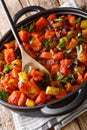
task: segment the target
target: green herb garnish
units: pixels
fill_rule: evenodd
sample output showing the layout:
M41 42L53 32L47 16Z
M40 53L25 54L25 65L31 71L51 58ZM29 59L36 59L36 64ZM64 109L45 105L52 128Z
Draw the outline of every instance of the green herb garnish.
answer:
M78 33L77 37L78 35L78 39L82 39L83 37L81 32L78 32Z
M79 32L77 36L79 41L87 42L87 39L84 39L81 32Z
M59 42L58 47L62 49L63 48L64 48L66 43L65 39L61 38Z
M67 37L69 42L72 38L72 34L68 34Z
M63 20L60 16L59 18L53 20L56 22L61 22Z
M68 78L74 79L75 77L75 75L74 74L70 74L69 73Z
M34 38L31 38L29 41L30 46L34 41Z
M29 26L27 25L23 26L21 26L16 30L18 31L25 30L29 31Z
M81 17L80 17L78 18L77 18L75 22L76 24L80 23L81 19Z
M29 31L32 32L34 28L35 24L35 22L31 23L29 27Z
M77 53L77 57L79 57L83 50L83 48L81 44L76 46Z
M74 74L70 74L66 76L68 77L64 77L61 73L57 73L57 80L64 83L68 83L69 79L74 79L75 77L75 75Z
M9 95L8 93L3 90L0 90L0 99L4 100L5 101L6 101Z
M45 40L44 39L43 44L46 48L49 47L50 41L49 40Z
M32 71L32 66L29 66L26 71L27 74L30 73L31 69Z
M64 51L63 49L63 52L68 54L73 50L69 50L65 49Z

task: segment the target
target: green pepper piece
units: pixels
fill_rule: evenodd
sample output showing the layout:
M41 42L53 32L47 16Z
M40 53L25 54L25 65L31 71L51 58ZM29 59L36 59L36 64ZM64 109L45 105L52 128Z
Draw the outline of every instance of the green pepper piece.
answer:
M61 38L59 42L58 47L62 49L63 48L64 48L66 43L65 39Z

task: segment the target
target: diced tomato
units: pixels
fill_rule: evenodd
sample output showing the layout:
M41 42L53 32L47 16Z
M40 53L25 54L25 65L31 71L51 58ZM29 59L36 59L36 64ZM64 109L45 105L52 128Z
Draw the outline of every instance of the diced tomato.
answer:
M30 33L29 32L25 30L20 30L22 31L18 31L20 32L18 33L20 38L22 42L28 42L30 37Z
M18 79L16 78L11 78L10 75L6 75L4 79L2 79L1 83L3 86L5 91L9 93L11 93L15 90L17 89L18 85Z
M0 82L0 90L4 90L4 88L2 84Z
M67 93L64 89L60 89L58 95L57 94L56 98L59 99L67 95Z
M52 57L50 53L51 52L42 52L40 56L40 58L49 59L53 58Z
M84 80L87 80L87 71L84 76Z
M8 103L15 105L18 105L18 103L21 93L20 91L13 91L9 97L8 98Z
M43 41L45 38L44 34L43 36L42 34L39 38L40 42L44 42Z
M73 37L69 43L67 43L66 47L67 49L71 49L71 50L75 48L76 48L77 44L78 44L78 40L74 38Z
M23 45L25 49L27 52L31 49L29 44L24 42L23 41Z
M64 22L55 22L57 23L53 23L52 26L53 28L57 28L62 27L63 23Z
M40 90L36 83L35 83L33 79L32 78L30 82L28 82L20 83L19 81L18 86L19 90L25 94L27 96L32 99L33 99L39 94Z
M4 52L4 57L5 61L7 64L11 64L11 62L15 60L15 56L14 49L4 49L3 54Z
M68 19L70 24L73 26L75 25L76 17L73 15L68 15Z
M16 41L4 44L5 47L9 49L11 48L15 48L15 42Z
M71 69L69 67L70 64L72 64L72 60L68 59L63 59L62 61L61 59L60 66L60 72L65 76L66 76L71 73Z
M50 71L50 70L54 64L54 60L52 59L47 59L47 60L44 64L45 67Z
M52 66L51 71L51 75L54 75L60 68L58 64L56 64Z
M67 68L71 63L72 65L72 59L64 59L62 60L61 60L60 64L63 65L65 65Z
M57 52L59 53L55 53L52 57L54 61L58 61L63 59L64 57L64 53L62 52Z
M44 73L42 71L38 70L32 69L30 73L31 73L32 78L36 81L39 81L43 79Z
M22 66L22 61L19 59L15 59L11 64L13 67L14 69L16 67L21 68Z
M18 78L18 74L21 70L21 68L19 67L14 67L10 73L12 77L17 78Z
M11 94L13 91L17 89L17 84L15 78L14 81L16 83L9 84L8 82L7 86L4 86L4 90L9 93ZM18 81L17 80L17 82L18 82Z
M60 85L59 81L52 81L51 85L55 87L58 87L59 83Z
M47 30L45 34L45 39L49 39L47 40L52 39L53 39L55 35L55 32L52 30Z
M3 64L0 63L0 72L2 72L3 68Z
M49 22L50 22L57 18L57 16L54 12L53 14L50 14L47 19Z
M36 55L34 51L30 51L32 52L29 52L29 54L32 58L36 59Z
M35 103L36 105L40 104L44 104L46 101L47 97L44 91L41 91L37 98L36 97Z
M74 85L69 84L65 85L65 86L67 93L69 93L73 91L77 88L78 88L78 85Z
M48 22L45 17L41 17L38 21L36 21L35 25L36 31L42 31L48 24Z
M10 78L10 75L6 74L8 75L5 75L5 78L1 80L1 84L4 86L6 86L7 85Z
M27 98L22 92L18 101L18 106L25 106L25 103Z
M37 32L33 32L32 31L31 36L36 39L37 38L41 35L40 34L39 32L35 33Z
M33 50L33 51L37 52L37 51L41 50L42 46L42 44L39 39L35 39L34 41L30 46Z
M79 73L77 79L77 83L80 84L84 81L84 79L83 75Z

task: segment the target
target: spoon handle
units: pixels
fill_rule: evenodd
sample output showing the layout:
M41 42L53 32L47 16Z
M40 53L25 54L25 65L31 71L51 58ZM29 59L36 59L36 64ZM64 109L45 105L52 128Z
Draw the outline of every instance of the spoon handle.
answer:
M7 8L5 3L4 0L0 0L1 3L5 13L10 26L12 32L16 40L20 47L21 44L22 46L22 43L17 32L16 27L15 27L12 19Z

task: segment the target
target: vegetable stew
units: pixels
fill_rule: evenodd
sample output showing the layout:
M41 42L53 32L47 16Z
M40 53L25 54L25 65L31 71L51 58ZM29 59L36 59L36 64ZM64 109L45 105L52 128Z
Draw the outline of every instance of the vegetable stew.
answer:
M58 16L54 13L51 13L47 18L43 17L41 17L36 21L24 27L19 27L18 32L19 36L22 41L24 47L28 54L40 63L47 68L50 73L52 78L52 82L49 81L46 73L42 70L40 70L31 66L30 65L26 71L23 71L22 69L21 54L17 43L15 40L10 42L3 45L3 49L0 53L0 99L1 99L11 104L21 106L26 106L31 107L42 104L48 103L61 98L65 96L76 89L79 85L83 83L84 80L87 80L87 20L81 19L82 18L71 14Z

